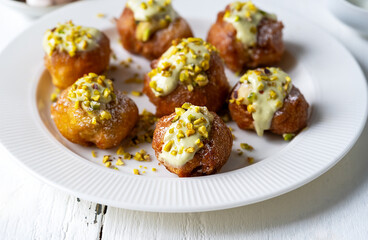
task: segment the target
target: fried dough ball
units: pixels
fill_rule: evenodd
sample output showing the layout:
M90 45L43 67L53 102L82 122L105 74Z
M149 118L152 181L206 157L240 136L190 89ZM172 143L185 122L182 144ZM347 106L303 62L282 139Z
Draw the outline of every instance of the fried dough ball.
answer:
M156 115L161 116L171 114L175 109L175 107L179 107L186 102L201 106L205 106L211 111L217 112L223 105L229 93L230 87L225 74L222 60L213 46L198 38L189 38L174 42L173 46L165 52L159 60L152 63L153 70L145 76L143 92L147 95L149 99L156 107Z
M158 58L171 46L171 42L176 39L191 37L194 36L187 22L175 12L171 5L171 1L163 0L148 1L136 0L129 0L121 16L117 21L117 28L120 35L123 47L128 51L132 53L141 55L148 59L152 60Z
M65 89L74 83L77 79L90 72L101 73L106 70L109 64L110 54L111 53L109 40L105 34L94 28L75 26L71 21L64 24L60 24L55 28L47 31L44 36L43 47L46 53L44 57L45 66L51 74L53 84L60 89Z
M98 148L103 149L111 148L117 146L131 131L135 125L138 119L138 109L134 102L124 94L118 91L114 91L112 81L101 76L92 73L81 78L68 88L62 92L57 102L53 103L51 107L51 114L56 126L62 135L70 141L85 146L95 144Z
M284 51L284 46L282 38L283 23L277 20L275 15L267 13L259 9L250 1L242 3L240 2L235 2L228 5L225 10L219 13L216 22L212 26L206 39L218 49L228 68L234 71L240 72L245 68L255 68L261 66L270 66L280 61Z
M231 94L229 106L230 113L233 119L241 129L245 129L256 130L258 135L263 136L263 131L268 130L278 135L291 134L296 134L307 126L308 118L308 111L309 105L300 91L296 87L292 85L290 77L280 69L276 68L265 68L252 71L248 71L235 86Z
M153 138L152 146L155 151L156 158L170 171L181 177L187 177L207 175L213 174L219 172L221 168L227 161L231 152L233 139L230 130L216 113L208 111L206 107L200 107L185 103L181 108L177 108L175 113L161 118L157 124Z

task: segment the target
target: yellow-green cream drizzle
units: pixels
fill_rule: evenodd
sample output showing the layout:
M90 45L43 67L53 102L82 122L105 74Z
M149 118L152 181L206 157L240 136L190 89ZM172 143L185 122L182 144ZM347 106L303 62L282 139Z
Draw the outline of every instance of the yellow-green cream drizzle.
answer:
M106 105L112 101L115 101L116 97L113 91L114 89L113 84L111 80L102 75L98 75L93 73L89 73L89 74L77 80L71 87L68 93L68 99L75 103L74 107L77 109L81 107L89 114L92 116L92 123L96 124L97 120L110 119L111 115L109 111L106 110Z
M43 42L43 46L44 50L49 56L56 50L68 52L70 56L74 56L77 51L86 51L91 50L98 46L98 41L101 36L101 32L94 28L80 26L74 25L72 21L70 21L63 24L58 24L56 28L51 30L47 30L44 35Z
M173 21L178 17L178 15L173 8L170 0L128 0L127 7L131 9L134 14L134 18L137 22L136 37L139 40L144 42L148 40L153 33L158 30L166 27Z
M158 63L158 67L154 69L147 75L151 78L150 87L156 96L165 96L173 92L179 83L183 84L187 87L188 91L193 91L194 87L202 87L208 84L208 78L205 72L209 69L210 57L211 52L216 50L213 46L199 38L189 38L183 39L178 43L175 43L163 54Z
M162 151L159 157L166 163L172 166L177 167L183 166L185 164L193 158L196 152L204 146L203 140L209 137L211 126L213 119L213 115L208 111L206 107L199 107L186 103L180 108L175 108L176 115L173 120L173 122L164 136L164 142Z
M236 101L237 104L242 104L247 105L247 109L252 115L254 122L254 126L256 131L259 136L263 135L264 130L268 130L271 126L272 119L275 112L283 106L284 99L290 91L292 87L291 78L285 72L278 68L271 67L267 68L254 70L250 70L244 75L240 79L241 84L238 90L238 95Z
M251 47L256 45L257 39L257 27L261 20L265 17L273 19L276 19L276 15L267 13L257 8L251 1L243 2L236 1L229 5L230 9L226 11L223 19L228 22L229 22L233 25L237 32L236 36L238 40L242 42L244 46L249 46Z

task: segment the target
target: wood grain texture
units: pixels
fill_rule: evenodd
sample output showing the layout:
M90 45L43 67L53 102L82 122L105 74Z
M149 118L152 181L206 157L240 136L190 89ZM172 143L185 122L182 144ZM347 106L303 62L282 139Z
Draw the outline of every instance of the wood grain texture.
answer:
M17 165L12 158L7 157L2 148L0 158L0 174L1 178L0 185L1 192L0 197L0 239L98 239L101 230L105 206L76 198L49 186L41 182Z

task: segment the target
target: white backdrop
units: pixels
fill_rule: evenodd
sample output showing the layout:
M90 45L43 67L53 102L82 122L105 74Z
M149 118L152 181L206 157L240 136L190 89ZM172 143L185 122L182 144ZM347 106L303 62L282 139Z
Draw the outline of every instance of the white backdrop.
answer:
M368 147L368 128L366 127L356 145L336 166L314 181L294 191L270 200L248 206L227 210L206 213L180 214L147 213L113 208L75 198L44 184L19 167L4 149L0 146L0 239L152 239L318 239L368 239ZM282 0L280 4L317 24L336 37L350 50L360 63L367 78L368 75L368 37L360 35L336 20L329 12L324 1L313 0L302 1ZM6 7L0 5L0 50L24 29L35 20L29 19Z

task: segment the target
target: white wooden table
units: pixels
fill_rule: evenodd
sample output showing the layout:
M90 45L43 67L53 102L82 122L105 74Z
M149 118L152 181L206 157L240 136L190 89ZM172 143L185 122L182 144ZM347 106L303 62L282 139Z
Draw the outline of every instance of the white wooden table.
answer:
M248 206L227 210L203 213L181 214L148 213L114 208L82 200L42 183L18 166L3 147L0 147L0 239L231 239L368 239L368 128L367 126L355 146L336 166L314 181L294 191L270 200ZM284 0L280 4L319 25L340 40L354 55L368 78L368 37L359 35L335 19L327 10L325 2L316 0L302 1ZM19 33L34 21L23 16L3 6L0 6L0 51Z

